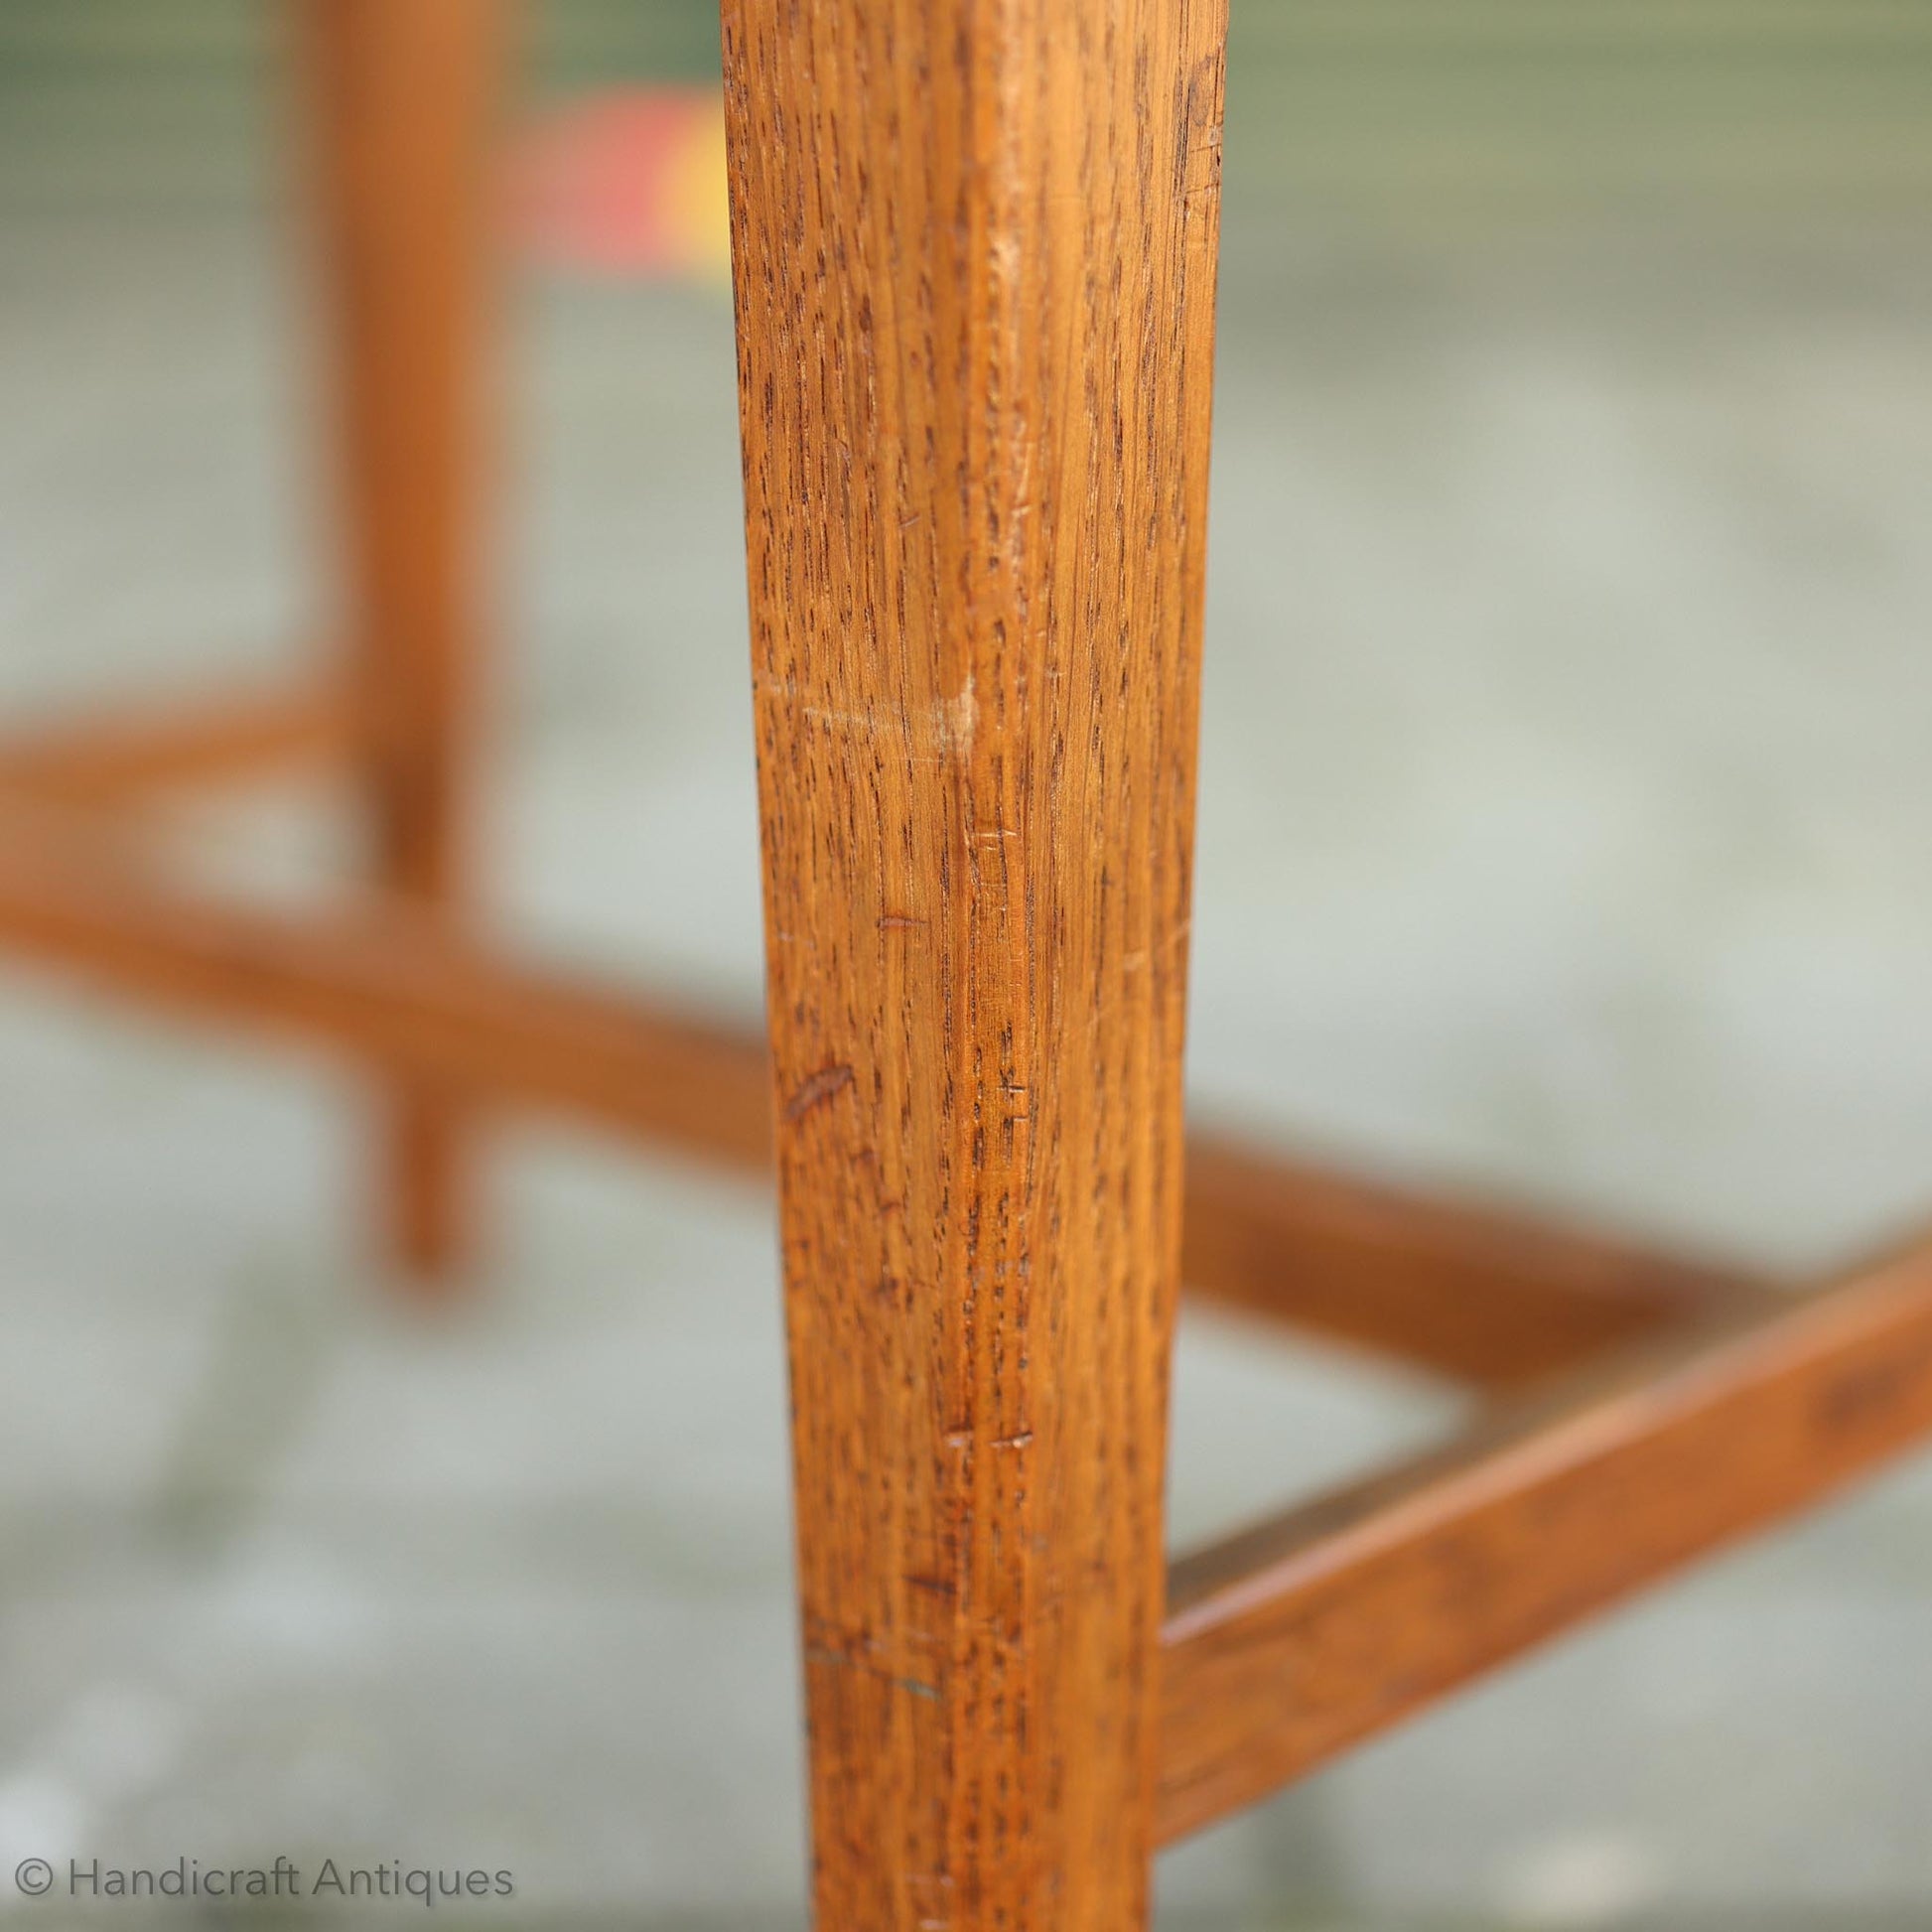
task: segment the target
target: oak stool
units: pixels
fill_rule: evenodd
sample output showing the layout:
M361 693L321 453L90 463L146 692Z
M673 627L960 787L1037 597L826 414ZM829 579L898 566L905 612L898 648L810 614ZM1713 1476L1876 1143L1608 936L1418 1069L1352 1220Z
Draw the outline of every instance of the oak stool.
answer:
M789 1333L816 1912L822 1932L1127 1932L1146 1923L1152 1855L1725 1542L1811 1503L1932 1429L1932 1248L1907 1249L1801 1294L1519 1218L1348 1181L1182 1128L1182 1077L1225 22L1217 0L725 0L723 15L768 975L768 1038L516 964L467 930L469 793L480 670L477 582L488 166L502 28L495 0L300 0L334 306L346 632L311 686L15 744L0 753L0 942L124 994L356 1056L386 1083L391 1246L425 1276L462 1255L466 1125L483 1109L543 1108L777 1179ZM1468 1382L1489 1400L1464 1439L1170 1564L1163 1523L1170 1345L1181 1286ZM255 909L173 881L118 833L154 792L325 754L370 802L378 898L322 918Z

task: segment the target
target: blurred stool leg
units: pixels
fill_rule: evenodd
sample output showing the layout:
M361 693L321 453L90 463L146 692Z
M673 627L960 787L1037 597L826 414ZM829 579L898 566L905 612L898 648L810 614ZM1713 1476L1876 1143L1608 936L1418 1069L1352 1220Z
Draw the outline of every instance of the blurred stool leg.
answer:
M470 897L483 610L485 338L495 217L491 166L503 49L503 7L495 0L303 0L305 53L314 99L333 357L329 409L338 449L347 666L359 710L374 865L380 885L434 920L461 920ZM470 1115L460 1096L407 1081L390 1089L381 1155L388 1248L410 1277L424 1284L455 1275L471 1247Z

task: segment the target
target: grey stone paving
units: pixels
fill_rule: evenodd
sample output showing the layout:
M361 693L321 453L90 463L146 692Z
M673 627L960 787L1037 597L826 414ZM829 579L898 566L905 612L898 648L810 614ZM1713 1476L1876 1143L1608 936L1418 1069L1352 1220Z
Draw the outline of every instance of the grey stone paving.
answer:
M1193 1070L1200 1106L1367 1162L1584 1209L1796 1272L1830 1263L1906 1225L1932 1194L1932 260L1911 148L1886 175L1877 59L1827 67L1803 130L1849 123L1857 219L1818 195L1789 216L1707 198L1675 224L1604 208L1625 151L1594 146L1546 219L1362 218L1368 138L1343 115L1323 147L1269 122L1262 30L1236 99L1205 738ZM778 1327L767 1208L750 1193L562 1135L505 1127L494 1158L492 1262L474 1305L432 1319L385 1302L358 1245L360 1090L341 1071L244 1055L7 969L0 991L0 1913L57 1923L4 1885L18 1858L383 1859L513 1867L517 1923L751 1929L795 1925L800 1847ZM1490 1926L1887 1927L1932 1923L1932 1474L1920 1460L1836 1515L1727 1560L1166 1861L1169 1932ZM0 699L10 715L275 664L316 633L292 253L240 162L262 118L238 56L178 96L81 84L0 132ZM546 284L518 291L504 629L514 638L495 810L501 921L526 945L753 1011L759 943L727 309L715 293ZM1197 1536L1449 1427L1448 1398L1340 1359L1190 1319L1177 1388L1176 1535ZM184 824L194 859L265 890L309 892L340 867L342 828L303 797ZM16 4L8 99L63 18L124 36L133 12ZM610 11L558 9L561 69L595 71ZM168 0L172 19L232 52L237 10ZM1261 156L1312 187L1271 215ZM1688 171L1701 150L1677 120L1659 138Z

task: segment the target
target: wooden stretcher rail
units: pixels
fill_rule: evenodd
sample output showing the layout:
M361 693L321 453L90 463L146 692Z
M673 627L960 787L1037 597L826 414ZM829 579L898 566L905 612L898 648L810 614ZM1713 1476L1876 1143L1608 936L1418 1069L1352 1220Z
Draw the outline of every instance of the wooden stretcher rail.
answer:
M1932 1430L1932 1242L1760 1316L1635 1359L1571 1395L1531 1401L1437 1454L1272 1521L1173 1566L1166 1630L1160 1837L1171 1842L1254 1801L1461 1685L1707 1552L1808 1505Z
M122 861L96 837L62 831L17 799L0 806L0 948L60 966L82 980L168 1008L297 1042L325 1043L455 1092L572 1115L732 1166L761 1170L768 1162L769 1098L762 1044L740 1032L657 1011L641 1000L511 968L396 907L306 917L245 909L213 896L163 885L146 865Z
M323 685L83 720L0 740L0 792L92 807L117 804L152 791L195 783L233 782L290 765L321 764L346 758L353 748L358 724L345 694Z
M1300 1166L1197 1132L1188 1147L1185 1276L1191 1288L1214 1301L1269 1315L1496 1391L1522 1388L1651 1332L1726 1310L1760 1306L1766 1287L1735 1272L1684 1261L1510 1210L1473 1206Z
M479 1099L562 1113L751 1172L768 1168L771 1107L763 1041L754 1034L557 975L522 968L381 900L354 914L291 916L181 889L125 857L85 818L22 798L0 799L0 947L69 969L112 991L294 1041L321 1042ZM1198 1134L1189 1141L1183 1273L1194 1292L1476 1384L1503 1388L1569 1366L1612 1343L1757 1293L1754 1284L1511 1215L1458 1208L1339 1177Z

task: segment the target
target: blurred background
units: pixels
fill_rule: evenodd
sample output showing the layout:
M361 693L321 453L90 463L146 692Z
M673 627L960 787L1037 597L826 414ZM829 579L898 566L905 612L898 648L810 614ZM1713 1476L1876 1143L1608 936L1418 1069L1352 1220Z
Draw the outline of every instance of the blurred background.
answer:
M1924 0L1234 0L1191 1073L1198 1111L1370 1170L1539 1202L1802 1277L1895 1235L1932 1210L1932 15ZM355 1075L151 1017L0 960L0 1854L117 1862L384 1859L514 1870L498 1923L777 1931L803 1922L798 1728L774 1237L761 1194L582 1136L506 1121L492 1139L487 1265L470 1300L429 1311L386 1295L365 1234L367 1097ZM759 943L732 351L709 0L527 0L510 166L516 262L505 335L490 912L525 950L757 1015ZM0 0L0 715L11 728L273 672L326 642L328 487L285 20L273 0ZM1921 1459L1827 1518L1722 1561L1163 1861L1165 1932L1276 1928L1900 1927L1932 1924L1932 1467ZM1450 1394L1348 1357L1189 1315L1178 1362L1173 1533L1186 1542L1442 1433L1459 1414ZM340 805L302 786L175 816L183 858L255 893L323 894L348 863ZM0 1916L62 1918L0 1886Z

